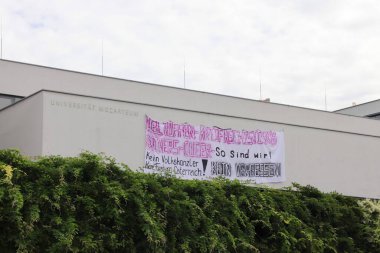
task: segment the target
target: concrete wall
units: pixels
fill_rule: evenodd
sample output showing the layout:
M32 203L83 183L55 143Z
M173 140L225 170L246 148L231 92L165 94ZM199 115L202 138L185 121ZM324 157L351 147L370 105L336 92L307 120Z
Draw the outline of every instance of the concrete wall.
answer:
M144 120L145 114L162 121L171 120L181 123L185 122L238 129L262 129L283 130L285 134L286 164L287 183L273 185L277 187L288 185L293 181L303 184L311 184L325 191L336 191L349 195L380 198L380 188L378 184L380 176L378 151L380 147L380 121L308 109L194 91L85 74L5 61L0 61L0 93L25 96L42 89L47 89L85 95L80 96L44 91L0 112L0 147L17 146L29 155L46 154L75 155L82 150L107 153L135 168L142 166L144 151ZM110 113L98 108L115 108L125 113ZM79 104L79 109L72 104ZM43 117L43 124L38 123ZM93 98L102 97L107 99Z
M44 105L43 130L43 154L58 154L68 156L76 155L83 150L88 150L94 152L104 152L127 164L132 168L143 167L145 142L145 114L149 115L155 119L163 121L172 120L179 123L186 122L193 124L202 124L208 126L218 126L224 128L278 130L284 131L285 137L285 150L286 183L272 184L271 187L280 187L289 185L293 182L313 185L324 191L336 191L348 195L364 197L380 198L380 191L379 182L380 176L378 151L380 146L380 136L368 136L365 132L373 127L372 123L377 123L377 129L380 125L378 121L362 119L362 133L358 134L325 129L313 128L284 123L267 122L262 120L239 117L230 117L219 114L153 106L141 104L80 96L50 92L43 92ZM347 117L343 120L348 123L359 119L353 117ZM337 115L338 119L342 119L342 115Z
M21 101L0 111L0 149L9 148L15 148L21 150L22 152L31 156L37 156L42 154L42 146L43 138L42 134L43 130L43 93L39 93L29 98Z

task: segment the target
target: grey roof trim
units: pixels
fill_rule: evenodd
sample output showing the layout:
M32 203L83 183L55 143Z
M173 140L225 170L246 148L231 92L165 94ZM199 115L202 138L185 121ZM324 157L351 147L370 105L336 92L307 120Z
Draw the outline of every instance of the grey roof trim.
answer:
M262 103L269 103L259 100L251 99L247 98L215 93L189 89L173 86L164 85L160 84L137 81L129 79L118 78L83 72L58 68L41 65L38 65L30 63L21 62L10 60L0 59L0 61L8 62L17 64L21 64L36 67L54 70L67 72L76 74L80 74L90 76L109 79L139 83L143 85L150 85L162 87L172 89L188 91L204 94L208 94L213 95L230 98L243 100L248 101L252 101ZM338 111L346 109L351 107L344 108L336 111L327 111L323 110L304 107L284 104L272 102L269 102L270 104L289 107L290 108L296 108L327 113L343 115ZM359 116L344 114L346 116L360 118L364 117ZM368 103L374 102L380 100L380 99L376 100L357 105L358 106ZM72 93L68 93L66 94L79 95ZM122 99L117 101L123 101ZM127 100L123 102L128 102ZM48 91L50 90L45 90ZM96 97L99 98L101 97ZM109 99L112 100L114 99ZM3 108L4 109L7 107ZM370 119L373 120L375 119Z
M369 104L375 102L380 101L380 99L375 99L377 100L374 100L366 102L352 106L346 107L338 110L332 111L335 113L339 113L337 112L342 111L348 109L359 107L363 105Z
M212 115L221 116L233 118L250 120L254 120L262 122L271 123L280 125L284 125L298 127L302 127L306 128L341 133L352 134L361 136L365 136L377 138L380 138L380 136L378 135L364 134L355 132L343 131L331 129L316 127L294 124L285 123L274 121L265 120L245 117L221 114L201 111L184 109L158 105L143 103L124 100L112 99L100 97L85 95L78 94L51 90L42 89L30 95L19 101L0 110L0 112L5 109L15 105L39 93L46 92L76 96L83 97L99 99L113 101L118 102L122 102L134 104L141 105L171 109L182 111L187 111L191 112L207 114ZM365 120L375 120L373 119L361 117L356 117ZM338 114L337 115L350 117L351 115Z
M126 81L138 83L145 85L151 85L173 89L182 90L200 93L204 94L208 94L225 97L244 100L251 101L253 101L261 103L268 103L276 105L285 106L293 108L299 108L314 111L316 111L328 113L334 113L335 115L335 112L327 111L323 110L304 107L292 105L283 104L274 102L266 102L259 100L241 97L229 95L215 93L184 88L173 86L159 84L139 81L114 77L106 76L78 71L63 69L52 67L42 65L38 65L29 63L15 61L9 60L0 59L0 61L3 61L13 63L26 65L36 67L67 72L84 75L102 78L117 80L122 81Z

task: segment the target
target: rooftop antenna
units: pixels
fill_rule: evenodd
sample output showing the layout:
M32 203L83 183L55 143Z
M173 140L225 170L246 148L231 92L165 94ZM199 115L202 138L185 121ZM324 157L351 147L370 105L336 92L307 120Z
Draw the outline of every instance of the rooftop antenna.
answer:
M260 100L262 100L262 90L261 75L261 68L260 66L259 73L259 77L260 91Z
M101 63L102 73L102 77L104 75L103 72L103 57L104 59L103 54L103 38L102 40L102 46L101 51L102 49L101 56Z
M3 33L2 24L3 26L2 19L2 15L0 18L1 19L0 22L1 23L0 26L0 59L3 59L2 52L3 54Z
M327 111L327 92L326 83L325 86L325 111Z
M183 81L184 89L186 89L186 59L184 56L183 74Z

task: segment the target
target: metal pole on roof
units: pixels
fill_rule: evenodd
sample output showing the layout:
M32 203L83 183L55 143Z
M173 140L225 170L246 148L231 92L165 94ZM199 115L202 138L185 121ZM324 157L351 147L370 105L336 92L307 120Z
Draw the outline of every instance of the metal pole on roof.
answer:
M262 99L262 90L261 75L261 66L259 69L259 77L260 91L260 102Z
M186 59L184 56L183 74L183 79L184 87L186 90Z
M1 19L0 24L1 22L0 27L0 31L1 29L0 34L0 59L3 59L2 55L3 51L3 33L2 24L3 26L2 19L2 15L0 18Z
M102 40L102 46L101 51L102 49L101 56L101 61L102 73L102 77L104 75L103 70L103 65L104 67L103 62L104 62L103 59L104 58L103 55L103 38Z
M326 83L325 86L325 111L327 111L327 92Z

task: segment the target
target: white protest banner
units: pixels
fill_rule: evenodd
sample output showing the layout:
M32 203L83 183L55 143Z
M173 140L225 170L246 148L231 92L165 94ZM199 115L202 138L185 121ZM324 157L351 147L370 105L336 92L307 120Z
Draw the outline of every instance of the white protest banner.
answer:
M257 183L268 183L281 182L285 181L284 152L284 136L283 132L260 130L244 130L224 129L216 127L192 125L188 123L160 122L146 116L146 123L145 164L143 168L145 173L170 173L180 178L187 179L197 179L206 180L215 177L222 176L229 179L247 180L251 180Z

